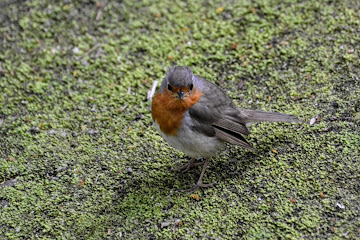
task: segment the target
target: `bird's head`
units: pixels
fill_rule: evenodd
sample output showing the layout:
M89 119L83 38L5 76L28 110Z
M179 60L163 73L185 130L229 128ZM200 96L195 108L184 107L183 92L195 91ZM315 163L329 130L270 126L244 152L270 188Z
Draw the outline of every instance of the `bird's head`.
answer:
M192 68L181 66L174 66L176 67L171 67L167 72L166 76L163 82L161 87L163 88L162 91L169 91L171 96L177 99L183 100L190 96L193 90L194 86L194 75L191 69Z

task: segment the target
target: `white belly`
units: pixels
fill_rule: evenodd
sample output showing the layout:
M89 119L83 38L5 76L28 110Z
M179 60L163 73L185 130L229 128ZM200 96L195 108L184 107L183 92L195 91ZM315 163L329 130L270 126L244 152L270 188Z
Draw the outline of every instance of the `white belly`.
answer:
M225 145L222 141L215 137L209 137L203 134L198 133L193 131L188 127L180 127L176 136L172 136L164 134L160 129L160 127L155 120L155 125L157 129L162 136L167 142L171 146L183 152L192 157L211 157Z

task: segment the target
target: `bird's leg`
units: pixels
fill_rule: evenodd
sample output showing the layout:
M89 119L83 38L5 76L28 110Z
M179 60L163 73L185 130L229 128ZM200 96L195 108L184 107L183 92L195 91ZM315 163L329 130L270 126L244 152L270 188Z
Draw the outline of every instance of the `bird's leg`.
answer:
M202 187L206 188L211 187L215 184L214 183L208 184L204 184L202 183L202 179L206 170L207 167L209 163L210 158L206 158L205 162L204 162L202 170L198 181L196 185L193 187L189 189L185 190L185 192L190 192L190 193L194 192L200 188Z
M182 173L185 173L190 170L191 167L200 166L204 164L204 162L200 162L196 163L195 160L195 158L191 158L191 160L186 164L178 168L172 169L170 170L173 171L178 171Z

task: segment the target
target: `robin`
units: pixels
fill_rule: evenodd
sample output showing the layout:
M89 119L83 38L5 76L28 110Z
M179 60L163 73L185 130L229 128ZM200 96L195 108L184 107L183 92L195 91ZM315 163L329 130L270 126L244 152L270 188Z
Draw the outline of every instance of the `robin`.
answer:
M157 129L161 135L172 147L181 151L192 157L190 161L183 166L173 170L179 171L183 173L187 172L192 167L202 165L202 170L198 181L195 186L185 191L193 192L202 187L211 187L215 183L205 184L202 181L205 171L209 163L210 158L223 148L226 142L232 144L240 146L253 151L255 150L245 139L250 133L246 126L247 123L264 121L275 122L285 122L289 123L301 121L295 116L290 114L269 112L254 110L248 110L236 107L232 100L216 85L199 76L194 75L190 67L183 66L175 66L168 70L159 90L153 98L152 107L152 118ZM196 162L194 157L205 157L205 162Z

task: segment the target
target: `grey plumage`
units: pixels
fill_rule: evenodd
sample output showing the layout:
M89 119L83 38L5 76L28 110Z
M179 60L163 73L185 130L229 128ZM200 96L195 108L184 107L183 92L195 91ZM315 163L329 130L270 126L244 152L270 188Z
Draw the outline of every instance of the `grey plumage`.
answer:
M240 111L245 115L245 119L244 117L246 123L253 122L260 122L264 121L273 122L279 122L296 123L300 123L301 121L296 116L288 114L282 113L273 112L269 112L258 110L251 110L243 109L239 108L239 112Z
M246 148L250 150L255 151L255 150L245 139L241 134L238 134L229 130L216 127L215 128L215 136L226 142Z
M225 129L229 131L233 132L247 136L251 133L249 131L247 128L244 124L238 123L225 118L221 118L216 122L212 124L215 127Z
M247 142L243 136L249 135L250 133L246 126L247 123L264 121L275 122L301 122L296 116L283 113L269 112L257 110L249 110L236 107L230 98L216 85L198 76L194 76L193 81L195 86L199 87L200 91L204 93L198 102L189 109L189 113L194 123L193 130L204 133L208 136L216 137L226 142L244 147L251 150L255 149Z

